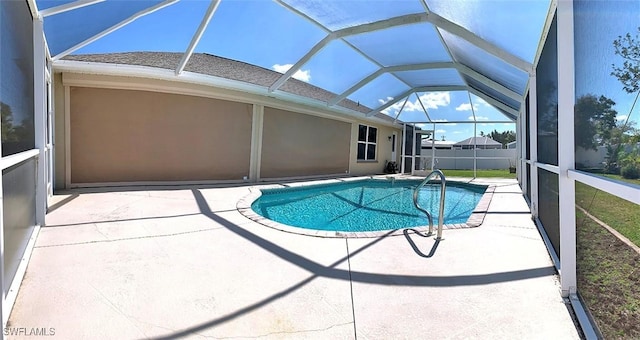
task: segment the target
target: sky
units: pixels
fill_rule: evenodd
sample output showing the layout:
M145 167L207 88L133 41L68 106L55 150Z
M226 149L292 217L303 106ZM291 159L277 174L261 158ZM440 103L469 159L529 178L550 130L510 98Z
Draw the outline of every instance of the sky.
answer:
M618 37L630 33L633 37L638 34L640 6L640 1L579 1L575 6L574 12L575 32L577 32L575 42L575 54L582 57L576 59L575 73L576 77L576 98L587 94L602 95L613 100L616 104L614 108L618 113L617 118L618 122L625 122L629 116L629 121L635 122L640 129L640 104L631 111L636 93L631 94L624 91L622 83L615 77L611 75L614 65L620 67L625 60L616 54L613 43Z
M194 52L208 53L257 65L279 72L285 72L332 30L406 14L425 12L420 0L289 0L285 0L325 27L315 25L276 2L264 0L222 0ZM365 33L330 42L296 72L294 77L337 94L341 93L383 66L451 61L450 55L442 45L437 30L429 24L419 23ZM436 13L474 32L479 36L528 61L533 60L549 4L546 0L493 1L467 0L462 7L460 0L427 0L427 4ZM156 51L185 52L210 2L201 0L182 0L135 20L131 23L77 50L74 54L137 51ZM473 135L473 125L461 123L478 120L477 132L515 130L515 123L504 124L509 119L481 99L463 90L412 94L398 118L405 121L420 122L427 121L427 115L436 123L436 138L458 142ZM53 55L63 52L84 40L145 8L160 4L161 0L108 1L44 18L45 32L60 32L46 35ZM347 97L371 108L377 108L415 86L440 84L459 85L464 83L460 75L450 69L437 69L383 74ZM485 52L474 50L473 55L464 55L465 41L450 40L452 50L462 50L459 59L486 61L487 68L477 70L518 89L525 88L526 78L512 72L506 64ZM62 4L71 0L36 0L40 9ZM395 118L404 99L383 111ZM373 61L362 56L353 47L368 54ZM492 12L490 20L486 17L476 14ZM502 123L482 123L496 120Z

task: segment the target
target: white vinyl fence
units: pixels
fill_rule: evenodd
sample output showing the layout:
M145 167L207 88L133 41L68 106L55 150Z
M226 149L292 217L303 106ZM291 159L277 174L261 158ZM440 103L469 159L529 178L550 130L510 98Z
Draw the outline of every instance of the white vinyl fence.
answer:
M479 149L475 150L476 158L476 169L507 169L516 165L516 149ZM474 169L474 150L436 150L435 155L434 168L443 169ZM427 170L431 169L432 161L432 157L431 150L423 150L414 170Z

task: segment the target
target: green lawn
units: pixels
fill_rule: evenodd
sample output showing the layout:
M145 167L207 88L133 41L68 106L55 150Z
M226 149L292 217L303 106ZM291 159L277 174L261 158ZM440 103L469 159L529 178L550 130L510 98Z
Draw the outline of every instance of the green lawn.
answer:
M605 223L615 229L636 244L640 246L640 208L636 205L632 203L605 192L596 189L576 181L576 204L585 209L591 214ZM640 184L640 180L626 180L614 175L606 175L608 177L625 181L636 184Z
M634 339L640 338L640 254L625 244L581 212L577 210L577 274L579 291L605 339L623 338ZM640 209L637 205L584 184L576 182L576 204L585 209L591 214L622 234L635 244L640 246ZM616 175L604 175L607 177L640 185L640 180L628 180Z
M636 184L640 185L640 179L626 179L619 175L608 174L604 174L604 176L610 178L634 184Z
M478 178L516 178L516 173L509 173L509 169L490 169L484 170L477 170L476 173ZM460 177L473 177L473 170L442 170L445 176Z
M577 269L578 289L604 338L609 339L640 339L640 254L639 254L582 213L577 210Z

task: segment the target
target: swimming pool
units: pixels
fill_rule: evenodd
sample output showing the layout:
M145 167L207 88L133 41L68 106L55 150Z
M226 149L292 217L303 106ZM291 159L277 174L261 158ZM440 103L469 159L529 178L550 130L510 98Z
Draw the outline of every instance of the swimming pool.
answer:
M428 225L425 214L415 208L412 198L414 189L422 180L405 180L367 179L362 180L296 187L264 189L259 190L261 195L250 204L250 209L262 218L258 222L269 225L265 220L274 221L282 225L317 231L350 232L365 232L401 229ZM448 225L458 225L466 223L485 193L487 186L447 181L447 187L444 217L444 223ZM421 190L418 200L421 206L432 212L434 221L437 225L440 188L437 184L428 184Z

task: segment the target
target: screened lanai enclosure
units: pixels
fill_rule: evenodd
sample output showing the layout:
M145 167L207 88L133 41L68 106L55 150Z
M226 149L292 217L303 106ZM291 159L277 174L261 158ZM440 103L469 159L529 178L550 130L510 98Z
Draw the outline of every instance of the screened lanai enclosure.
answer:
M639 91L640 3L631 1L541 0L505 1L471 0L276 0L272 1L106 0L17 0L0 2L2 136L2 322L8 318L51 198L57 190L125 185L254 183L269 180L381 174L389 162L397 162L400 173L415 174L438 168L515 168L520 186L559 273L563 297L569 299L587 336L621 334L640 336L639 286L640 230L640 136L636 103ZM477 137L512 130L516 136L516 149L479 147ZM472 145L454 150L453 144L469 139Z

